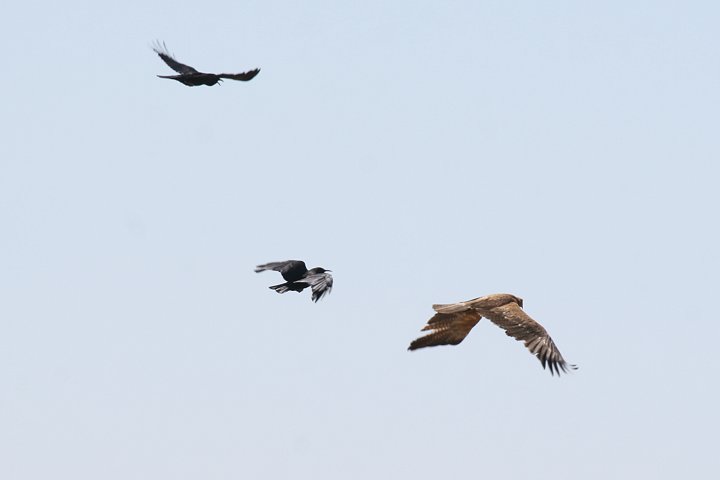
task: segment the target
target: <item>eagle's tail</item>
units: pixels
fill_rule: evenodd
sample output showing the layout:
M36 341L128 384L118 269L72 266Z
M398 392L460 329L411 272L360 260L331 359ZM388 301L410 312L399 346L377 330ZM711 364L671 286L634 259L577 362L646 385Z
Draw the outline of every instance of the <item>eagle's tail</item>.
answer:
M450 314L459 312L467 310L468 308L464 301L459 303L451 304L435 304L431 306L435 311L439 313Z

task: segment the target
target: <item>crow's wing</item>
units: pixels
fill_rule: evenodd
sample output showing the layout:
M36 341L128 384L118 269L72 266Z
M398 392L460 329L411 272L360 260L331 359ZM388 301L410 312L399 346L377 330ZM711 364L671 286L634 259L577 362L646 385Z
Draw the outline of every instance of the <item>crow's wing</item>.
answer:
M156 41L156 43L153 47L153 49L168 66L177 72L181 74L200 73L192 67L181 63L176 60L170 55L164 42L161 45L159 41Z
M252 70L246 72L234 74L228 74L224 73L217 75L221 78L242 81L248 81L255 77L259 73L260 69L259 68Z
M312 299L315 303L327 294L331 292L333 284L333 278L330 273L324 272L326 273L320 273L308 275L297 283L307 283L312 288Z
M482 315L476 311L463 305L464 301L457 304L439 305L432 306L437 312L427 323L422 330L425 331L430 330L430 333L413 341L407 349L412 350L425 347L443 345L456 345L462 342L472 329L481 319ZM439 313L442 311L447 313Z
M263 265L259 265L255 268L255 272L260 272L268 270L276 271L280 272L283 277L286 281L294 281L302 279L307 272L306 264L302 261L296 260L287 260L289 261L275 262L271 262Z
M507 335L523 342L530 352L538 358L544 368L548 365L551 373L560 375L560 371L567 373L569 369L578 369L575 365L568 364L563 358L552 339L544 328L523 311L517 303L509 303L487 310L481 310L481 314L506 331Z

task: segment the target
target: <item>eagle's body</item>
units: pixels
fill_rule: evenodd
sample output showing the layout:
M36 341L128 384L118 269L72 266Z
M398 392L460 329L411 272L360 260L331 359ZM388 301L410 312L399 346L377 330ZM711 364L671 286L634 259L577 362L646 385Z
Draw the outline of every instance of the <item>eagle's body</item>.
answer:
M552 375L578 368L565 361L549 335L543 327L524 312L522 308L523 302L521 298L508 294L495 294L453 304L437 304L432 306L436 313L422 330L430 330L430 333L413 341L409 346L409 350L438 345L456 345L462 342L471 330L484 316L504 330L507 335L524 342L529 351L539 359L544 368L548 365Z
M285 283L268 287L279 293L284 293L288 291L302 292L306 288L310 287L312 291L312 300L316 302L332 290L333 279L328 270L321 267L316 267L308 270L304 262L297 260L290 260L279 262L273 262L257 266L255 272L260 272L268 270L279 271L286 281Z
M158 43L152 48L168 66L180 74L176 75L158 75L159 78L171 79L176 80L188 86L197 86L202 85L213 86L223 79L230 79L242 81L249 81L259 73L260 69L256 69L241 73L235 74L217 74L200 72L192 67L179 62L169 54L165 45Z

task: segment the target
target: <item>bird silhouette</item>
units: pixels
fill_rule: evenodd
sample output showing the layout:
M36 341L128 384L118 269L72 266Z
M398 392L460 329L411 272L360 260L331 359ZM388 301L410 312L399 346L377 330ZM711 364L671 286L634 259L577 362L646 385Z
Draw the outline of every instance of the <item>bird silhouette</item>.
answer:
M225 79L229 79L243 81L248 81L255 77L259 72L259 68L242 73L232 74L228 74L224 73L218 74L199 72L194 68L179 62L169 53L164 42L161 44L157 40L155 44L152 48L169 67L179 73L179 75L158 75L159 78L171 79L176 80L188 86L194 86L203 85L212 86Z
M524 342L527 349L540 360L543 367L548 366L551 374L567 373L569 369L578 369L575 365L568 364L563 358L552 339L544 328L523 311L523 299L509 294L494 294L455 304L437 304L432 307L437 313L430 319L422 330L430 330L430 333L413 341L407 350L413 350L425 347L443 345L456 345L462 342L472 329L484 316L505 331L507 335Z
M290 291L302 292L305 288L310 287L312 291L312 299L315 303L331 291L333 284L333 278L330 274L331 270L327 270L321 267L316 267L308 270L304 262L297 260L290 260L279 262L273 262L257 266L254 271L258 273L266 270L279 271L287 283L270 286L270 288L281 294Z

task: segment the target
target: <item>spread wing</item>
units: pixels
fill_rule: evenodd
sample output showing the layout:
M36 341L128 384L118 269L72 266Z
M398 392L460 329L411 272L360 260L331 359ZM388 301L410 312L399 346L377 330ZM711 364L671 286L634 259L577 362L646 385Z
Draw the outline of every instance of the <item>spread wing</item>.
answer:
M181 74L200 73L192 67L181 63L176 60L170 55L164 42L161 45L159 41L156 41L156 43L153 47L153 49L168 66L177 72Z
M300 283L307 283L312 288L312 300L316 302L332 291L333 279L330 273L319 273L306 276Z
M430 333L413 341L407 349L412 350L425 347L443 345L456 345L462 342L471 330L481 319L483 315L472 309L470 309L461 302L460 304L440 305L432 305L437 312L427 323L422 330L425 331L430 330Z
M289 261L275 262L271 262L263 265L259 265L255 268L255 272L257 273L268 270L276 271L280 272L286 281L295 281L301 279L307 272L306 264L302 261L296 260L287 260Z
M246 72L233 74L228 74L224 73L217 75L221 78L242 81L248 81L255 77L259 73L260 69L259 68L252 70Z
M567 373L569 369L578 369L575 365L568 364L563 358L552 339L544 328L523 311L517 303L509 303L482 312L481 314L503 329L507 335L523 342L530 352L538 358L544 368L548 365L551 373L560 375L560 371Z

